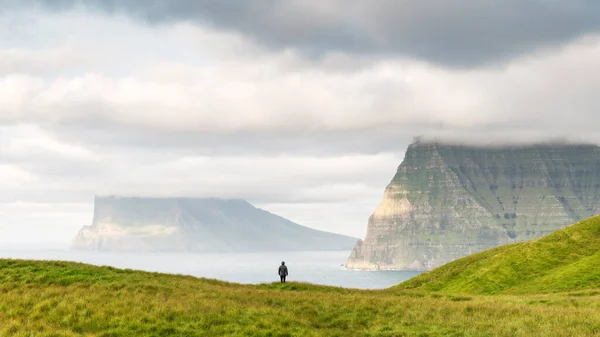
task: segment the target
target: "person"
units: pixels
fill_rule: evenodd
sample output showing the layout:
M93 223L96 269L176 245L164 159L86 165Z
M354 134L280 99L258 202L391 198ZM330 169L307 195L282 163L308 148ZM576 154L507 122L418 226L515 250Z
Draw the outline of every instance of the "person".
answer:
M288 269L284 262L283 261L279 267L278 271L278 275L279 273L281 283L285 283L286 281L286 277L288 274Z

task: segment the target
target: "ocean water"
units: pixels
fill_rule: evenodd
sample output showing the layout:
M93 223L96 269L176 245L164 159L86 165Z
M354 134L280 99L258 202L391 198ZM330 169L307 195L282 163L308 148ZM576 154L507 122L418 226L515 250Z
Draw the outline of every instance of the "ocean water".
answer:
M154 254L112 253L58 251L13 251L0 251L0 258L9 258L43 260L57 260L81 262L96 265L100 265L176 274L181 274L247 284L267 283L279 281L277 270L281 261L285 261L289 271L288 281L308 282L316 284L365 289L381 289L390 287L415 276L420 272L394 271L362 271L345 269L343 265L350 252L346 251L314 252L278 252L256 253L221 253L217 254L197 253L158 253Z

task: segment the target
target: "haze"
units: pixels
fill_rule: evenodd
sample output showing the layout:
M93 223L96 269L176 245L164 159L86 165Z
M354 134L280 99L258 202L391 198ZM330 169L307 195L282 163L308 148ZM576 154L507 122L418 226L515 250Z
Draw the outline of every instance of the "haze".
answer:
M445 1L251 1L34 1L0 0L0 245L68 243L80 227L91 223L94 195L224 197L243 198L257 206L306 226L363 238L369 214L373 213L409 142L418 135L471 142L530 142L558 139L599 143L600 137L600 3L588 1L488 1L475 4L467 0Z

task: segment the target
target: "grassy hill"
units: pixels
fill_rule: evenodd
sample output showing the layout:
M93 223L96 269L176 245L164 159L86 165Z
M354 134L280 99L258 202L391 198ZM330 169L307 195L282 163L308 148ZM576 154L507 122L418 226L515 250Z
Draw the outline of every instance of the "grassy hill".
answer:
M390 289L375 291L355 290L298 283L251 285L243 285L190 277L93 266L75 263L46 261L0 260L0 336L87 336L106 337L129 336L493 336L587 336L600 332L600 291L593 290L540 295L506 296L456 295L422 291Z
M320 286L302 283L243 285L192 277L94 266L77 263L49 261L0 260L0 336L91 336L102 337L135 336L539 336L591 336L600 334L600 215L534 241L500 247L458 260L389 289L372 291Z
M536 240L503 246L462 258L400 284L395 289L415 289L459 293L482 294L522 294L562 292L575 290L600 288L600 216L596 216Z

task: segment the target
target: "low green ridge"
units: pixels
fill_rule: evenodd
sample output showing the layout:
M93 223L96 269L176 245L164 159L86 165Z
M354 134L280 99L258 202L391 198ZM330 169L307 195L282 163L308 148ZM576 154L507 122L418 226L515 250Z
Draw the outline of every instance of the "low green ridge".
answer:
M516 296L491 296L444 294L424 291L389 289L373 291L339 288L303 283L244 285L191 277L94 266L77 263L50 261L0 260L0 336L25 337L93 336L97 337L146 336L388 336L585 336L597 334L600 329L600 289L549 294ZM566 268L560 271L565 274L577 273L587 267L572 265L572 269Z
M502 246L462 258L406 281L395 287L397 289L415 289L458 293L481 294L523 294L560 292L587 289L600 288L600 216L595 216L536 240Z

